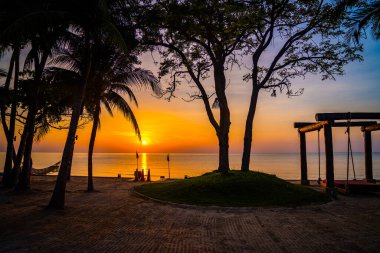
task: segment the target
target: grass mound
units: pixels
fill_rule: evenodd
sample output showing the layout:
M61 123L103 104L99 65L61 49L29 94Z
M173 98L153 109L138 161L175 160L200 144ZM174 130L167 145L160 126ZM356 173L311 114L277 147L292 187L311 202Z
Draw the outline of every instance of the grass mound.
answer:
M178 203L209 206L210 205L235 207L250 206L295 206L313 203L323 203L329 201L326 195L309 188L299 185L292 184L273 175L257 172L251 172L231 171L227 174L223 174L216 172L207 173L201 176L188 179L169 182L156 183L146 184L135 187L136 191L145 195L156 199Z

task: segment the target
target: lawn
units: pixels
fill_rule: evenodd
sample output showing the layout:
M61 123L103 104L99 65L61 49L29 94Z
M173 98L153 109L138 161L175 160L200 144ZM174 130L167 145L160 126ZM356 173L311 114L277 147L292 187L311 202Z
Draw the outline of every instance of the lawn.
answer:
M241 207L245 206L249 207L270 206L294 206L305 205L315 203L326 203L329 199L325 194L304 186L292 184L273 175L257 172L243 172L233 170L226 174L215 172L207 173L201 176L188 179L165 182L151 183L146 184L135 187L135 191L150 197L161 200L171 202L195 205L208 206L213 205L218 206Z

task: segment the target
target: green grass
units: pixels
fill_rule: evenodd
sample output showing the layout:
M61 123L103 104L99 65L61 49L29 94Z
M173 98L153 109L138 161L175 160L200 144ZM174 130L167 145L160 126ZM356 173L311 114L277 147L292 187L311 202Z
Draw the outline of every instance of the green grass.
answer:
M153 183L136 186L135 190L140 193L153 198L165 201L195 205L207 206L214 205L218 206L241 207L245 206L249 207L266 206L296 206L314 203L326 203L328 199L326 195L309 188L299 185L292 184L273 175L257 172L251 172L231 171L227 174L223 174L216 172L207 173L201 176L188 179L168 182Z

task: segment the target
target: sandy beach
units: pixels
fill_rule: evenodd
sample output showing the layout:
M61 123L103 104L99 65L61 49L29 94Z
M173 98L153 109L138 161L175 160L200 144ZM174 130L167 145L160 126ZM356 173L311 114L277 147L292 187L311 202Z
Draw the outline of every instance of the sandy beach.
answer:
M339 196L338 200L323 205L292 208L242 208L192 207L159 203L139 196L132 191L136 183L128 182L124 179L102 178L95 178L96 193L85 193L86 177L73 177L67 188L66 201L67 208L61 211L45 210L53 189L55 176L32 177L33 192L25 194L18 194L0 191L0 252L320 252L380 252L380 194L366 195Z

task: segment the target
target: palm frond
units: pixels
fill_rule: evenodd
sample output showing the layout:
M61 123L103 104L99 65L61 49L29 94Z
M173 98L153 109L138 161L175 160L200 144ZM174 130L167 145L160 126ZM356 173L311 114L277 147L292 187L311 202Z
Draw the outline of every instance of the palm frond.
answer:
M35 48L33 48L27 53L24 63L24 68L23 66L24 71L28 70L32 70L34 61L34 55L37 53Z
M81 68L81 63L76 59L70 55L68 53L67 55L61 54L63 55L58 55L51 59L49 63L50 66L61 66L65 68L66 69L80 73L82 69Z
M79 74L75 71L70 70L62 68L54 67L49 67L45 69L44 74L47 79L47 80L65 84L69 84L73 85L78 84L82 81L80 74Z
M10 41L17 39L17 40L21 41L25 38L31 35L35 35L36 31L36 27L46 27L46 24L49 24L50 26L57 25L61 25L65 21L64 17L65 13L61 11L49 10L37 10L25 14L18 17L12 22L3 29L0 34L3 40Z
M101 122L102 121L98 120L97 130L99 130L97 131L101 130Z
M44 136L45 136L49 133L50 129L50 126L47 120L45 118L39 125L36 130L35 139L38 142L42 140Z
M121 73L117 76L115 76L114 81L120 83L124 83L128 85L136 85L140 88L150 88L156 95L160 95L162 94L162 90L159 81L150 70L140 69L142 68L138 68L131 70L131 72L127 72Z
M134 114L132 110L128 104L124 99L124 98L117 93L112 91L111 91L106 94L105 95L110 104L115 107L122 112L124 117L129 120L134 128L135 132L140 140L141 140L141 135L139 127L136 119Z
M131 103L132 101L138 108L138 103L137 99L134 94L130 87L126 86L128 85L117 83L112 83L110 89L111 90L115 92L117 92L123 94L127 94L130 99Z
M112 109L108 101L104 98L103 97L102 101L104 105L104 106L109 114L111 115L112 118L113 116L113 114Z
M113 44L117 46L124 51L128 53L129 49L125 41L123 36L119 30L110 20L106 19L105 18L101 24L101 31L105 32L108 36L107 37Z

